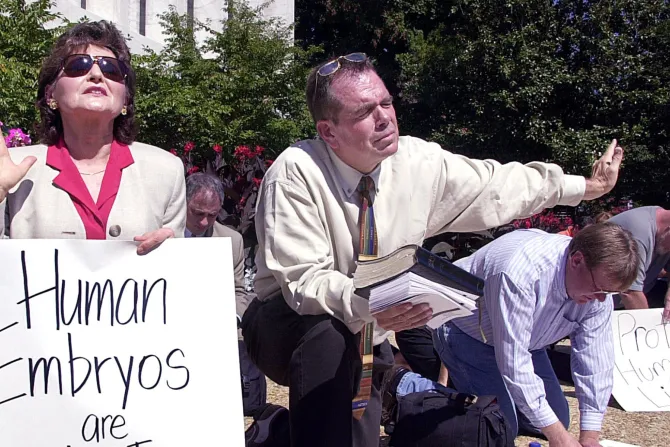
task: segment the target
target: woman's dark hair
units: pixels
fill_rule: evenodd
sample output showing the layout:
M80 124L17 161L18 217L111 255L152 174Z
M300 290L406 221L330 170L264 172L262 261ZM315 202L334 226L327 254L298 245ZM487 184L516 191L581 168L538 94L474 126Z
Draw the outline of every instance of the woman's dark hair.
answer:
M89 45L93 45L106 48L113 52L116 58L123 62L127 68L127 75L125 80L126 92L126 98L125 103L127 111L126 115L120 115L114 119L114 139L123 144L131 144L137 134L134 119L134 99L136 84L135 74L131 66L131 55L127 45L121 33L112 23L104 21L77 24L61 35L55 44L50 54L43 62L39 76L37 100L36 104L40 112L41 120L38 130L40 140L43 144L52 145L57 143L63 134L63 126L59 110L53 110L48 106L46 94L48 88L56 79L62 67L63 62L69 55L84 51Z

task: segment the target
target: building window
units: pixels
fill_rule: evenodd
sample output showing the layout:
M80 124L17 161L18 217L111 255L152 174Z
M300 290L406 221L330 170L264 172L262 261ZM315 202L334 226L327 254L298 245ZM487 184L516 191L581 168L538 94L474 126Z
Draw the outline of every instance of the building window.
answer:
M86 0L81 0L80 4L82 9L86 9Z
M139 5L139 31L140 35L146 35L146 0L140 0Z
M194 22L194 0L187 0L187 10L188 24L192 29Z

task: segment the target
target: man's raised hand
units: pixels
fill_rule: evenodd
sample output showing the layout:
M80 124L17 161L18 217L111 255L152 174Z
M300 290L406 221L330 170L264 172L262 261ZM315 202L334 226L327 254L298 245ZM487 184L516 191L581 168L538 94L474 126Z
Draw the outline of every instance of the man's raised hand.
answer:
M623 157L623 149L618 145L617 140L612 140L606 151L593 165L591 177L586 179L586 187L584 200L592 200L600 197L610 192L614 187L618 179L619 171Z

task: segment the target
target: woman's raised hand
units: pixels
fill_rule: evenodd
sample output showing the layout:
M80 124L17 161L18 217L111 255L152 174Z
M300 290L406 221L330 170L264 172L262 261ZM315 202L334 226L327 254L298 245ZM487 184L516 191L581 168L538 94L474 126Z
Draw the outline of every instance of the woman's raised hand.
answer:
M5 143L4 137L0 132L0 202L4 200L9 191L15 186L24 178L28 171L36 161L36 158L32 156L25 157L18 165L13 162L11 158L7 147Z

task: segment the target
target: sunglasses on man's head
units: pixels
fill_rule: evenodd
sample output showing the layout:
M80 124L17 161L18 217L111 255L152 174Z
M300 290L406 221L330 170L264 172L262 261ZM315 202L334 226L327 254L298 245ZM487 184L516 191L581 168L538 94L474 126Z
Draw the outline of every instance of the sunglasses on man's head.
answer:
M338 71L341 67L341 59L351 62L359 63L367 61L367 55L364 53L351 53L351 54L340 56L333 60L321 66L317 71L317 75L315 78L315 93L318 86L318 76L326 77L331 75Z
M125 64L116 58L107 56L93 56L85 54L74 54L67 57L62 64L62 69L64 74L69 77L78 77L85 76L92 68L94 64L98 65L104 77L115 82L123 82L127 74L127 69Z
M321 76L329 76L335 73L341 66L340 60L343 59L350 62L354 62L358 63L363 62L367 60L367 55L364 53L351 53L351 54L340 56L333 60L323 65L318 69L317 74Z

